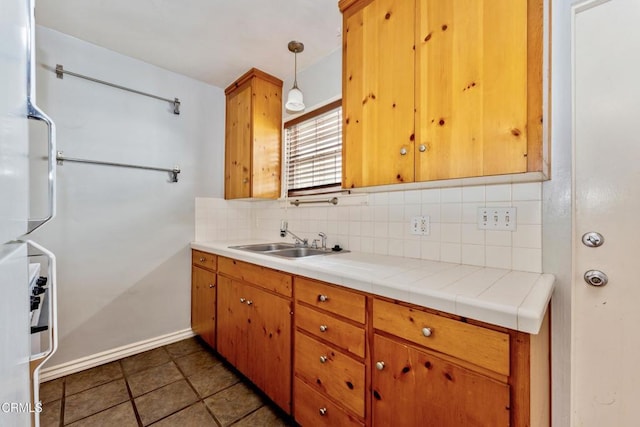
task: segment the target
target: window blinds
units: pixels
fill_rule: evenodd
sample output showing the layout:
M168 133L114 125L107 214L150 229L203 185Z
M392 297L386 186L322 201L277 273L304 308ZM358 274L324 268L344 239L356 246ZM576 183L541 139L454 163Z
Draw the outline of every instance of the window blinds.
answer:
M287 154L287 189L289 195L301 194L310 190L324 189L328 191L340 189L342 169L342 108L339 106L330 110L296 123L285 128L285 139Z

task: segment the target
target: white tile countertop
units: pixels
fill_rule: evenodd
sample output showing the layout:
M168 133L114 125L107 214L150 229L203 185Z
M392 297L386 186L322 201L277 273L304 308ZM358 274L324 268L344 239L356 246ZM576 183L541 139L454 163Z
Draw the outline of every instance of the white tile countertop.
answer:
M533 334L538 333L551 297L555 279L553 275L483 267L392 256L353 252L288 259L231 248L228 247L263 242L253 241L192 242L191 248L291 273L398 300L516 330Z

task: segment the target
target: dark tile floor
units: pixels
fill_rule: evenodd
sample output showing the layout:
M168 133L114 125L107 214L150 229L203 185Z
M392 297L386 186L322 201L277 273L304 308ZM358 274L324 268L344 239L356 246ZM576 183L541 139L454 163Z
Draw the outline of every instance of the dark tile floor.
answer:
M40 395L43 406L41 417L41 427L56 426L115 426L122 427L151 425L161 427L252 426L286 426L295 425L292 421L264 397L247 381L237 374L195 337L41 384Z

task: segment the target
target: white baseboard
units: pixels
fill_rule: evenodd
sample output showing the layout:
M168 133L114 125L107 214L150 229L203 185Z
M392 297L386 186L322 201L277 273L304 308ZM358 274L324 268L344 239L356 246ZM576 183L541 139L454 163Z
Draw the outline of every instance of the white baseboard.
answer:
M194 336L193 331L190 328L145 340L119 347L53 366L42 369L39 375L41 383L114 361L126 357L156 348Z

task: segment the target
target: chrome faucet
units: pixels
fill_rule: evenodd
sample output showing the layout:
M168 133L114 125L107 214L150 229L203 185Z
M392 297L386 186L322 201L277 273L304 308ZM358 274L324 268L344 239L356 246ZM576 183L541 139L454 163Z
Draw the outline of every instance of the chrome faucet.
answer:
M322 240L321 246L323 250L326 250L327 248L326 243L327 245L327 236L325 233L321 232L318 235Z
M292 236L295 240L295 244L298 245L304 246L304 247L308 246L308 239L304 239L299 237L289 230L288 229L288 223L285 219L281 221L280 232L280 237L284 237L288 234Z

